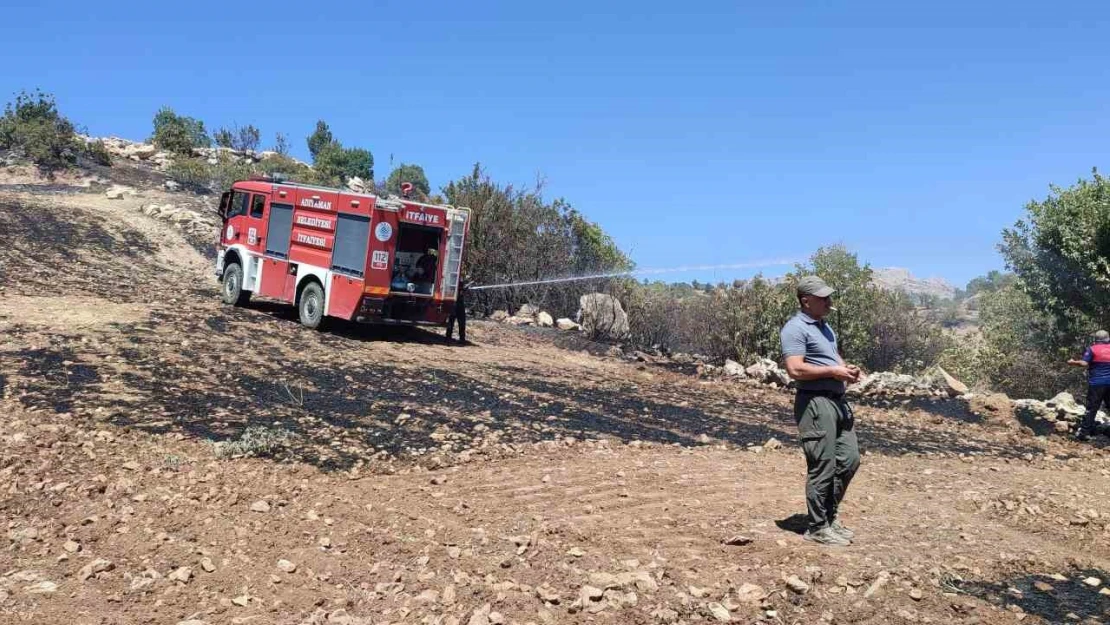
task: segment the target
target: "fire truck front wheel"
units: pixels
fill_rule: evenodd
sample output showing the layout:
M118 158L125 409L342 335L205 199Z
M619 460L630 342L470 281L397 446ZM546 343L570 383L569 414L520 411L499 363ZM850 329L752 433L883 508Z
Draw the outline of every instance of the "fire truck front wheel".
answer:
M243 306L247 304L251 296L251 292L243 289L243 271L241 265L237 263L231 263L224 270L221 297L223 302L230 305Z
M298 310L300 322L305 326L312 329L318 329L321 325L324 315L324 304L325 300L323 290L319 284L315 282L309 282L304 287L301 292L298 302Z

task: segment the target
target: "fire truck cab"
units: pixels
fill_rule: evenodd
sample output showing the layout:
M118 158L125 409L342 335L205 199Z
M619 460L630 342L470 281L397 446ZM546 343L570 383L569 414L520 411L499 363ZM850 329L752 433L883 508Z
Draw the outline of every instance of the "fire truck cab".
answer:
M326 316L368 323L444 325L453 308L458 289L463 250L469 225L469 209L443 205L431 205L394 197L386 198L338 189L303 185L262 176L235 183L221 198L219 211L223 221L217 251L216 274L221 283L221 298L227 304L243 306L254 295L295 305L302 325L318 329Z

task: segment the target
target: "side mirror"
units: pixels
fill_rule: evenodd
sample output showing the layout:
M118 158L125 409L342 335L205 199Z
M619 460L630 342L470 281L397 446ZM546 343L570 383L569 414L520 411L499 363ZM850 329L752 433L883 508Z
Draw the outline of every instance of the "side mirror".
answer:
M219 214L222 219L226 220L229 207L230 203L231 193L230 191L222 193L219 208Z

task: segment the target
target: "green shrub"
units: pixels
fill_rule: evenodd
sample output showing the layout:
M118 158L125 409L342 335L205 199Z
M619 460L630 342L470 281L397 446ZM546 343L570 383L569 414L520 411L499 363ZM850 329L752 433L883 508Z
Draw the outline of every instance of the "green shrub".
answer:
M317 182L315 173L311 167L280 154L270 155L255 165L258 172L266 175L281 174L288 180L307 184L312 184Z
M167 169L167 174L169 178L177 182L187 189L196 192L207 192L212 179L211 168L205 160L197 158L176 157L172 161Z
M95 141L85 143L83 148L82 155L98 165L107 166L112 166L111 156L106 146L102 140L99 139Z
M216 165L210 165L210 188L215 191L220 192L227 190L234 182L246 179L259 172L252 164L240 161L228 154L219 154Z
M50 172L68 167L75 162L78 148L73 124L59 113L53 96L37 91L32 94L21 92L14 101L6 105L3 117L0 117L0 148L20 152L45 171Z
M154 145L161 149L170 151L178 154L191 155L194 148L211 147L211 141L206 132L203 122L190 117L179 116L170 107L162 107L155 116L153 120L153 134L151 140Z

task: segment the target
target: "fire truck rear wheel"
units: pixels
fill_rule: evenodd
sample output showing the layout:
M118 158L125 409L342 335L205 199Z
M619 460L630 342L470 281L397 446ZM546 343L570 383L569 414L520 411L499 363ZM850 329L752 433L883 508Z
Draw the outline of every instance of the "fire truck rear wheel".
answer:
M230 305L243 306L247 304L251 296L251 292L243 289L243 271L241 265L237 263L231 263L224 269L223 282L221 293L223 302Z
M305 326L312 329L318 329L321 325L324 315L324 304L325 300L323 290L320 285L314 282L309 282L303 289L300 296L298 306L298 310L300 322Z

